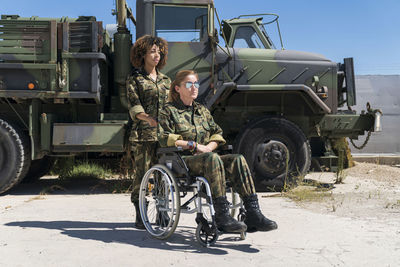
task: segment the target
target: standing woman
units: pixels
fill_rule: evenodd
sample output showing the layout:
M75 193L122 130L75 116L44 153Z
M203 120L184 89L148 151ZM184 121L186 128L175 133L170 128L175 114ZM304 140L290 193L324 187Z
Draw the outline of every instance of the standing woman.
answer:
M133 184L133 190L131 196L131 200L135 206L136 214L136 228L144 229L139 210L139 191L142 178L145 173L156 161L156 151L158 144L157 137L159 112L163 107L167 100L171 80L159 71L166 63L168 51L168 46L166 41L162 38L145 35L136 41L130 52L130 58L132 65L136 68L127 80L127 92L129 113L133 123L129 140L133 148L133 155L135 162L135 176Z

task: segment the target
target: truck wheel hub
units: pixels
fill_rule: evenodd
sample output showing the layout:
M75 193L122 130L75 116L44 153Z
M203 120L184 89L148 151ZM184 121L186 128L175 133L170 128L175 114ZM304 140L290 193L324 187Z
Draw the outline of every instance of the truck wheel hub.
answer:
M257 150L257 159L256 163L258 168L271 173L280 173L286 170L286 163L289 156L287 146L281 142L277 141L269 141L268 143L260 144Z

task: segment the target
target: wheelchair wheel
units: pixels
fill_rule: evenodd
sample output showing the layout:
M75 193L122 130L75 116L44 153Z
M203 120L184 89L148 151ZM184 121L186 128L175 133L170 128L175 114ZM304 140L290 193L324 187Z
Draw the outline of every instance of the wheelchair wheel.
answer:
M218 230L216 229L210 234L208 234L203 225L203 222L199 222L196 229L196 238L197 240L202 246L207 247L214 244L217 240L219 235L218 234Z
M146 172L141 183L139 200L140 214L147 232L154 237L158 239L165 239L172 235L176 228L180 217L180 198L179 189L173 176L169 170L163 165L155 165Z

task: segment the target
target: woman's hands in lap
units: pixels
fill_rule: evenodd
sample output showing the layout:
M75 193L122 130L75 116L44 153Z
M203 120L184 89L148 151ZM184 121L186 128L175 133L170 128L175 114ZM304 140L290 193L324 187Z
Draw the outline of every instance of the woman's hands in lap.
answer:
M209 146L207 144L207 146L199 144L198 143L196 153L194 154L199 154L204 153L211 152L214 150Z

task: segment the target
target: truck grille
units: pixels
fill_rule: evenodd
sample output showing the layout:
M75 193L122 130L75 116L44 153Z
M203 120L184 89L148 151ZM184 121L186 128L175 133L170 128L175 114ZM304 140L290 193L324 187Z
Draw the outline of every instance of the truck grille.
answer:
M52 60L52 54L55 58L56 43L55 45L56 21L38 21L32 20L28 21L0 20L0 21L0 61L5 62L47 62Z
M69 23L69 51L74 52L92 52L93 50L93 27L92 27L94 24L90 22L76 22L72 23Z

